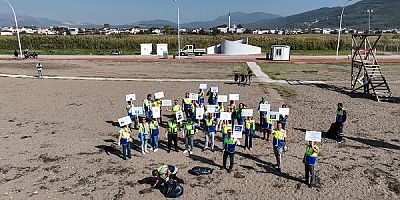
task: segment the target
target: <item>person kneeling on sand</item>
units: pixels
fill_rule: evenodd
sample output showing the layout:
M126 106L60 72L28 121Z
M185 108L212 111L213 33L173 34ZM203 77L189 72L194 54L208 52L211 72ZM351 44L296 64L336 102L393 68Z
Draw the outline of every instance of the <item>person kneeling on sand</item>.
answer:
M156 182L153 186L153 187L157 187L157 185L161 182L167 182L171 179L175 179L176 177L177 171L178 173L178 168L174 166L170 165L164 165L162 166L161 166L152 171L152 175L155 177L157 177Z
M313 141L309 141L309 143L307 147L306 146L306 151L303 160L304 165L305 163L305 176L306 182L309 187L312 187L312 185L315 180L315 166L317 163L317 157L320 152L320 151L317 145Z

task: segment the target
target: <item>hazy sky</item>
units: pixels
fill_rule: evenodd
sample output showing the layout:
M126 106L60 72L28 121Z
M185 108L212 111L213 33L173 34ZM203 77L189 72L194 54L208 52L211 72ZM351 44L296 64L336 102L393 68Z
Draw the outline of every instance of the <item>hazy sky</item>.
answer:
M172 21L176 21L176 8L173 0L9 0L13 5L18 15L26 15L54 19L62 21L69 20L77 22L83 22L99 24L110 23L115 25L120 24L129 24L136 21L154 19L163 19ZM303 12L322 7L342 6L346 0L250 0L178 0L181 10L181 22L202 21L211 20L230 11L253 12L264 12L276 14L284 16ZM8 6L3 0L0 0L0 13L10 13Z

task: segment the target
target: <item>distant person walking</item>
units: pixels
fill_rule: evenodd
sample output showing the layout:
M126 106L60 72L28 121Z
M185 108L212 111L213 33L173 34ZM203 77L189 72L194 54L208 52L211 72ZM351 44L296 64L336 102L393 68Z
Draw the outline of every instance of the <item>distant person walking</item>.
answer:
M14 58L17 59L19 55L20 54L16 51L18 50L15 50L13 56L14 54Z
M320 152L319 148L318 147L315 143L316 142L309 141L309 143L307 147L306 146L306 151L304 157L303 162L305 165L305 176L306 182L309 187L312 187L312 185L315 180L315 167L317 163L317 157Z
M36 66L37 74L39 78L43 78L43 67L39 62Z
M286 131L282 128L282 124L279 122L278 121L277 127L278 128L274 130L273 147L274 152L277 163L276 167L279 172L281 172L282 168L282 154L284 149L287 149L287 140Z
M337 141L338 143L342 143L343 141L343 135L344 137L343 129L343 125L345 122L347 118L347 113L345 109L344 110L343 105L342 103L338 103L337 107L336 116L336 123L335 121L336 127Z
M228 130L228 134L226 138L225 139L223 151L223 169L226 169L228 173L232 171L234 164L234 157L236 145L240 145L240 141L233 137L232 135L232 131L230 130ZM226 168L227 166L227 160L228 156L230 159L230 164L228 169Z

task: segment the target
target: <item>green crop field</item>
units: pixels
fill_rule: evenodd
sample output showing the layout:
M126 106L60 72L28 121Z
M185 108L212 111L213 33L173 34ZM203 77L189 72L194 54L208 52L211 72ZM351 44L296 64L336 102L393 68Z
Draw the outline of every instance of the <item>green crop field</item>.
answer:
M55 36L35 35L22 35L21 39L22 43L22 48L37 52L40 54L47 54L51 51L56 54L71 55L69 54L79 55L100 54L103 52L108 54L113 50L121 50L126 54L131 55L140 53L140 43L150 43L154 44L161 43L167 43L171 53L176 53L177 49L177 39L175 35L110 35L112 36L98 35L66 36L57 35ZM294 54L311 55L330 55L335 52L337 43L337 35L219 35L215 36L195 35L182 35L182 45L191 44L195 44L199 48L205 48L214 45L219 44L222 38L230 40L238 40L244 38L249 38L249 44L262 47L263 52L268 52L271 45L278 44L290 45ZM400 44L400 37L397 35L384 35L378 47L378 50L397 51ZM0 36L0 54L11 54L18 46L17 40L15 36ZM350 51L351 41L350 35L344 35L341 41L341 54L346 54Z

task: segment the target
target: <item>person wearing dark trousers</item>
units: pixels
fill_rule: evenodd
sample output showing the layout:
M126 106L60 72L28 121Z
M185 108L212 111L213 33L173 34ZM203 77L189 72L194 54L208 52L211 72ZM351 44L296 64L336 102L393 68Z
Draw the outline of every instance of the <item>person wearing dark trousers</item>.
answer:
M338 143L342 143L343 141L344 134L343 131L343 125L345 122L347 118L347 113L345 109L344 110L343 105L342 103L338 103L338 107L336 113L336 129L337 141Z
M223 169L226 169L228 173L232 171L234 164L234 159L235 149L236 145L240 145L240 144L239 140L238 140L232 136L232 131L230 130L229 129L227 137L225 139L225 143L223 151ZM228 169L226 168L227 166L227 160L228 156L230 159L230 164Z
M279 172L281 172L282 168L282 158L283 150L286 150L287 148L287 143L286 132L283 128L282 130L282 124L279 122L278 121L277 127L278 128L274 130L273 147L274 153L277 163L276 167Z
M133 141L131 137L132 132L131 131L129 127L129 125L124 125L126 126L121 127L121 129L119 132L118 142L118 146L122 145L123 149L122 153L123 155L123 159L126 160L128 156L129 160L131 157L131 145Z
M171 119L168 123L168 128L166 132L168 140L168 153L170 153L172 145L172 141L174 143L174 147L176 152L178 152L178 134L177 136L178 129L178 125L175 119Z
M310 187L312 187L312 185L315 180L315 167L317 163L317 157L320 152L319 148L318 147L315 143L316 142L309 141L309 143L307 147L306 146L306 151L304 157L303 162L305 165L305 174L306 184Z
M253 145L253 139L255 132L255 122L252 117L247 117L247 119L245 121L245 150L246 148L250 150L251 150Z

